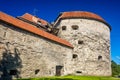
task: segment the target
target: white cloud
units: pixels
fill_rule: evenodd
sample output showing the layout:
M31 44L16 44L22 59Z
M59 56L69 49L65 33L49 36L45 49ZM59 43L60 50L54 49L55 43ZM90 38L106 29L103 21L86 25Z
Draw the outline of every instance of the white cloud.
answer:
M120 59L120 56L116 56L117 59Z

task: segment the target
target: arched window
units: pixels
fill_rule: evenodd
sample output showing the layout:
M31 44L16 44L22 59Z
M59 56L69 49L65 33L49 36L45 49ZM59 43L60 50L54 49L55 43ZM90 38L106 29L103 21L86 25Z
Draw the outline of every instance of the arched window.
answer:
M102 60L102 56L99 55L98 58L98 60Z
M75 30L76 30L80 27L77 25L72 25L72 29Z
M62 26L62 30L66 30L66 26Z

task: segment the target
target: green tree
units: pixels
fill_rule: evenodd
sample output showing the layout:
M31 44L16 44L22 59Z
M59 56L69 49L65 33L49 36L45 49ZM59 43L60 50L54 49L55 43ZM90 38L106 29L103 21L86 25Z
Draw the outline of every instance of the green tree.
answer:
M120 65L119 65L115 62L113 60L111 61L112 65L111 63L112 71L112 76L116 76L120 75Z

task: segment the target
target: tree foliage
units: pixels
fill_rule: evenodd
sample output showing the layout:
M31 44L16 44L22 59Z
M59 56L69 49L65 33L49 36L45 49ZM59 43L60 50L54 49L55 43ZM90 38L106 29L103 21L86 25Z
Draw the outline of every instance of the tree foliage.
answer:
M120 64L119 66L116 62L112 61L111 60L112 65L111 63L112 71L112 76L116 76L120 75Z

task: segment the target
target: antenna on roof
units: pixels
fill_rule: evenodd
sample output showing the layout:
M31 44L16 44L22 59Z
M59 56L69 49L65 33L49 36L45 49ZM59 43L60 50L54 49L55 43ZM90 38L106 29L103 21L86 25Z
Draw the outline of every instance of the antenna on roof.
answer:
M38 10L35 8L34 7L33 14L34 16L38 16L37 15Z

